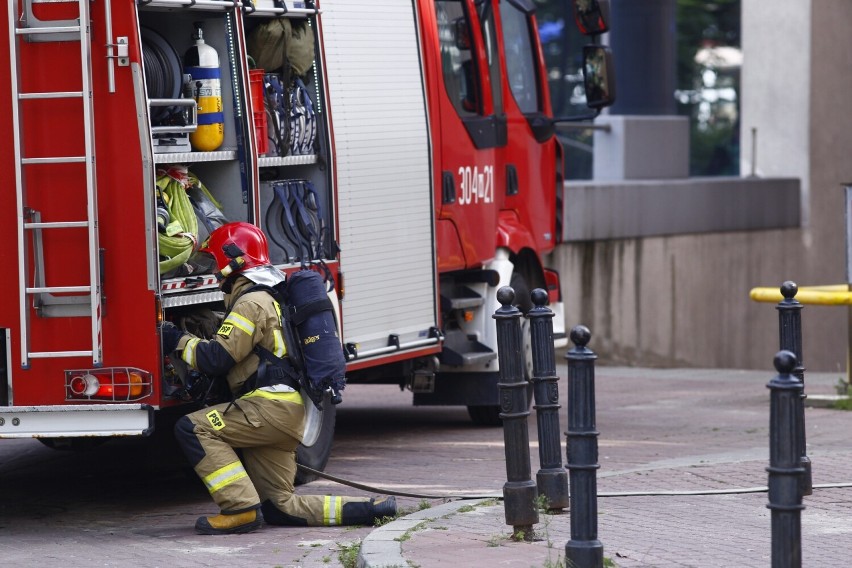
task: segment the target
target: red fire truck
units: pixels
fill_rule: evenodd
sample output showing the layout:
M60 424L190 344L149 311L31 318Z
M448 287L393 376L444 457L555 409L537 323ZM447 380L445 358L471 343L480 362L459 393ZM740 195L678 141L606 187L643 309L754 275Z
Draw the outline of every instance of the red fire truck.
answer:
M529 307L529 289L547 289L558 339L565 340L558 274L543 265L542 256L557 245L562 156L554 131L542 54L531 0L386 0L381 2L262 0L8 0L0 78L12 88L0 90L3 186L0 192L1 263L6 269L0 315L0 438L35 437L52 446L72 446L88 439L151 434L159 416L187 411L192 378L162 351L158 322L197 323L221 307L222 294L194 251L213 222L246 221L261 227L269 238L273 262L285 271L320 262L329 269L347 363L348 384L396 383L414 392L414 404L466 404L475 423L498 423L495 290L511 283L522 308ZM279 75L256 66L278 34L310 41L310 65L300 71L282 66ZM325 404L325 412L311 414L299 462L322 468L329 455L336 407ZM192 220L174 219L189 194Z

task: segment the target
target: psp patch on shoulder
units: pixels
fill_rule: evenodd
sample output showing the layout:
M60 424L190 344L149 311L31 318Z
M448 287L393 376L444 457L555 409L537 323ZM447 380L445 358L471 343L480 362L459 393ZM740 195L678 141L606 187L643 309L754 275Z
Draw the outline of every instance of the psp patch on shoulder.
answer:
M215 430L220 430L225 427L225 423L220 413L216 410L212 410L205 415Z
M229 323L223 323L217 332L217 334L223 336L228 337L234 328L234 325Z

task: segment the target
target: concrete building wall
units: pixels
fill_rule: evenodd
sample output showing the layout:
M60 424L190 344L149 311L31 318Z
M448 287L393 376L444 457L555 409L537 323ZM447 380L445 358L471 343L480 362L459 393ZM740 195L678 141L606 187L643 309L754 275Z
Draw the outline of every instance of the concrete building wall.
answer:
M638 365L772 369L772 358L778 347L778 318L774 305L751 302L748 291L754 286L777 286L787 279L805 285L844 283L846 273L843 183L852 180L852 4L846 0L744 0L742 17L744 61L741 94L741 142L744 174L749 174L753 157L759 176L800 178L802 228L581 241L560 245L549 261L561 272L568 328L582 322L594 333L590 346L605 360ZM803 312L804 365L812 371L846 371L847 311L846 307L807 306ZM752 155L752 128L757 128L756 156Z

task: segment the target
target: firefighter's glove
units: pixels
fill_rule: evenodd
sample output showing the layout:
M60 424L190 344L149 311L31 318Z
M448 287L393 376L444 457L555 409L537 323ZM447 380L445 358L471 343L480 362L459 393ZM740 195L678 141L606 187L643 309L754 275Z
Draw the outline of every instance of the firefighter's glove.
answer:
M181 338L185 333L185 332L176 327L173 323L166 321L161 324L160 331L163 347L163 353L167 354L171 353L176 349Z

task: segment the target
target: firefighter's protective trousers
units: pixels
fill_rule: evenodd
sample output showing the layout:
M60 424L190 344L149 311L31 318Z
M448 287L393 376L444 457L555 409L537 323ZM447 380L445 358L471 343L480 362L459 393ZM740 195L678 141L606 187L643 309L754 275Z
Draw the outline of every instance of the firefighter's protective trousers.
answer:
M224 514L232 514L262 507L266 523L298 525L334 525L366 522L363 512L371 510L370 499L299 495L293 494L296 469L295 453L304 432L305 408L300 394L287 386L280 385L253 390L236 399L234 403L225 403L201 409L180 419L175 430L177 439L195 470ZM257 370L258 358L252 351L258 344L277 354L282 353L279 308L270 294L260 291L239 295L239 291L252 284L247 279L239 277L226 301L237 299L214 339L204 340L188 335L181 338L178 348L184 361L208 374L226 375L232 391L239 391L246 379Z

